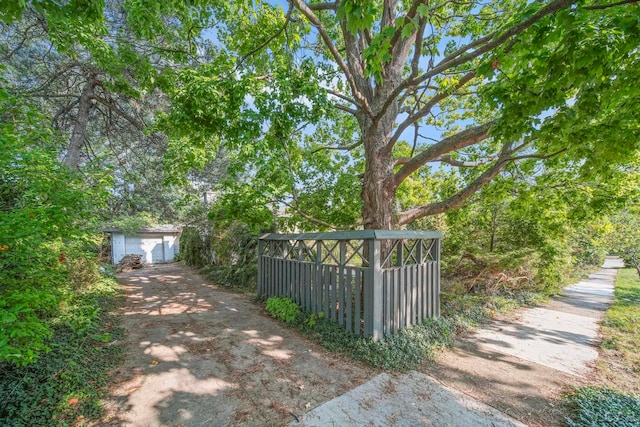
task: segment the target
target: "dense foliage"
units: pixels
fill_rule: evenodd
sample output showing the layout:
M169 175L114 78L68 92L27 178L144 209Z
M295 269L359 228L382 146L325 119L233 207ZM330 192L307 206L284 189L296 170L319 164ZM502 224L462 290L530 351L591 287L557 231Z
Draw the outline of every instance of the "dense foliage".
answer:
M110 370L121 362L124 355L122 342L123 332L118 326L118 319L111 313L118 309L120 289L114 279L102 278L96 268L88 268L82 277L83 287L67 300L55 318L51 318L48 324L51 332L45 342L51 349L28 366L22 367L9 362L0 362L0 425L15 426L30 426L39 425L56 426L83 425L87 420L98 419L103 413L102 399L106 393L104 387L110 379Z
M241 221L220 222L213 225L207 221L200 227L185 227L180 238L180 257L188 265L202 269L202 273L215 283L227 287L251 292L255 292L257 284L257 241L259 233L251 230L247 224Z
M611 223L612 229L608 236L610 248L622 257L628 267L634 268L640 278L640 210L636 205L635 209L621 212L612 218Z
M265 309L276 319L286 323L292 324L297 322L300 320L301 312L300 307L292 300L288 298L271 297L265 303Z
M91 267L89 258L96 255L97 242L91 233L90 219L101 206L104 198L102 177L87 170L85 176L69 170L56 159L56 149L62 141L58 134L46 126L46 118L0 89L1 114L0 149L3 154L0 158L0 244L0 323L0 360L7 360L17 364L27 364L33 361L41 350L50 348L45 340L52 335L48 320L56 317L65 301L85 286L84 270Z
M173 107L163 122L170 140L170 152L180 166L203 164L222 145L230 161L225 190L232 192L235 203L253 213L252 204L286 206L294 222L305 228L361 227L382 228L410 224L424 217L448 211L496 194L528 192L543 204L561 203L568 206L599 208L624 195L624 185L609 194L609 189L624 179L639 147L637 95L639 25L632 1L602 5L597 2L448 2L349 1L318 3L295 0L286 11L276 2L214 4L210 11L215 16L216 54L201 64L181 70L169 95Z

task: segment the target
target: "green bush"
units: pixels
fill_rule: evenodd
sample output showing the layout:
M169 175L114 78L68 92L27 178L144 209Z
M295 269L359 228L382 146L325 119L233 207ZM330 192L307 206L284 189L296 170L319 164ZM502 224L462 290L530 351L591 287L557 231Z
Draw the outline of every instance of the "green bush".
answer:
M50 350L42 354L32 363L27 366L18 366L14 363L0 362L0 425L20 427L40 425L55 426L83 425L86 420L99 418L102 414L101 400L104 396L104 387L109 381L109 370L121 362L124 355L124 346L119 343L123 336L123 330L119 327L117 318L113 314L121 304L122 290L113 278L100 278L91 283L85 283L82 289L75 292L73 297L67 299L57 315L48 321L49 338L43 341Z
M301 311L299 306L289 298L283 298L273 297L266 300L266 310L275 318L286 323L293 324L299 321L301 316Z
M587 387L577 389L566 398L571 410L571 416L566 420L569 427L636 427L640 424L640 396L633 394L624 394L607 388Z
M184 227L180 237L180 257L186 264L197 268L201 268L207 265L211 262L211 253L210 240L203 236L203 232L194 227Z
M207 226L200 228L188 227L183 230L180 242L182 258L186 264L201 269L204 274L216 284L226 287L251 291L255 291L257 284L257 243L259 234L252 231L248 225L242 222L236 221L228 223L221 224L216 227Z
M82 174L72 171L59 161L58 154L65 146L64 140L48 124L47 119L38 112L13 98L2 89L0 80L0 183L0 360L23 366L35 362L41 353L50 349L51 323L78 290L82 290L86 278L90 283L97 270L94 260L97 241L91 231L98 210L106 198L105 186L108 180L102 171L91 170L91 165L84 166Z

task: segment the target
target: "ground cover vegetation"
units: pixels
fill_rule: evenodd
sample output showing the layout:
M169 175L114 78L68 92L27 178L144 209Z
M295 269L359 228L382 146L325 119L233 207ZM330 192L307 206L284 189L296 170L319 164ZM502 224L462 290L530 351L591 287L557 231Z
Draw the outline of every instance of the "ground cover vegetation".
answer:
M1 416L13 424L81 424L98 413L99 390L107 364L95 361L119 352L113 342L119 333L108 315L118 297L114 285L97 267L101 227L112 224L130 231L153 222L178 222L190 225L183 234L182 257L187 263L203 269L215 283L254 292L256 237L262 232L373 228L437 229L443 232L443 317L377 345L348 336L319 316L297 318L297 326L330 348L350 352L378 367L403 369L413 366L463 328L486 320L499 311L555 292L574 270L599 264L607 250L615 250L637 269L637 208L640 191L639 54L640 25L635 1L412 1L265 2L204 0L66 2L44 1L0 1L0 298L0 358L3 390L10 391ZM205 205L200 201L203 190L212 196Z
M333 322L324 318L323 313L315 314L304 313L298 305L288 298L268 298L264 308L275 318L292 325L309 338L330 350L380 369L405 371L416 367L428 360L432 360L438 350L451 347L456 336L474 327L481 326L499 313L504 313L520 306L525 303L533 303L537 298L532 294L508 295L444 295L441 310L442 317L435 319L428 319L422 324L401 331L396 335L377 341L352 334Z

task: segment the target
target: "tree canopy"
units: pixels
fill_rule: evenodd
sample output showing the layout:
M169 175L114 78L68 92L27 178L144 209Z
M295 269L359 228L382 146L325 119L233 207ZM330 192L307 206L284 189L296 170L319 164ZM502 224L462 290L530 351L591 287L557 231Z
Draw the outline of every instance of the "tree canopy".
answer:
M493 183L517 176L534 185L555 176L569 186L611 178L633 159L639 149L638 93L640 29L636 2L556 1L427 2L367 1L305 2L294 0L283 10L279 4L234 2L229 5L213 4L212 59L177 73L177 83L170 94L172 109L165 123L177 154L192 153L195 147L205 152L222 144L233 159L232 178L249 184L236 184L238 194L248 194L248 199L288 206L300 219L313 221L317 226L387 228L409 224L420 218L467 205L495 189ZM420 198L410 200L404 196L417 185L428 188ZM446 185L432 185L435 176L447 176Z
M14 91L36 100L69 142L61 154L66 164L74 168L96 159L114 169L114 192L127 207L132 197L154 192L158 202L152 209L170 205L171 197L158 191L166 177L158 161L163 155L169 181L182 184L191 170L210 166L223 153L227 181L220 183L221 203L229 214L239 210L259 221L285 206L292 222L316 228L393 228L467 205L491 194L519 191L526 185L577 194L585 188L598 188L624 175L639 148L638 109L638 43L640 39L637 6L634 1L449 1L344 0L332 2L174 1L167 2L114 0L103 3L3 2L0 13L7 29L3 54ZM592 206L602 206L610 198L606 191L588 191ZM202 174L188 177L191 182L207 177Z

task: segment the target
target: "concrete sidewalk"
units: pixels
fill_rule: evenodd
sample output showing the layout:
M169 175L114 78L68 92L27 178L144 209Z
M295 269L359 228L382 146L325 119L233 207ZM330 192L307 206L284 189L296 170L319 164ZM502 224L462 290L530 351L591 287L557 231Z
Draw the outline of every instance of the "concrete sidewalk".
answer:
M515 410L524 420L537 417L526 404L530 393L534 408L547 405L548 394L556 394L573 379L587 374L598 356L597 346L599 323L612 300L615 271L612 267L622 267L620 259L608 258L603 268L586 279L566 288L561 296L543 307L524 309L515 320L495 322L459 343L446 361L451 365L435 371L448 385L420 372L395 375L381 374L364 384L308 412L299 420L288 425L325 426L525 426L494 407L510 409L494 397L502 392L525 403L521 411ZM536 395L539 383L546 384L546 394ZM491 406L474 399L472 395L489 402ZM473 394L473 387L483 389ZM544 425L545 421L540 420L536 425Z
M598 357L597 349L599 328L599 323L613 299L616 269L604 267L585 279L565 288L561 296L552 300L546 306L527 309L520 314L516 321L497 321L471 337L470 341L489 349L548 367L571 375L582 376L588 374ZM616 259L607 259L606 266L615 265Z
M428 375L414 371L405 374L393 375L382 373L366 383L324 404L308 413L298 422L291 422L289 426L303 425L308 427L345 426L400 426L404 427L423 426L527 427L497 410L470 397L461 392L440 383Z

